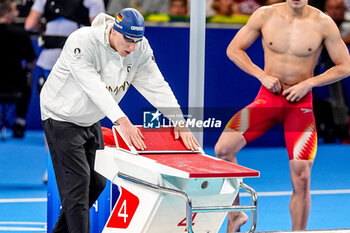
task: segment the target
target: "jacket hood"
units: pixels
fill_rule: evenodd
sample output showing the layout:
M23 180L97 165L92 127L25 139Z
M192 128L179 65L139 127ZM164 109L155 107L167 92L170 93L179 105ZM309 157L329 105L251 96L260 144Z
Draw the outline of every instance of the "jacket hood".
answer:
M92 22L91 26L94 32L95 37L102 43L105 44L109 45L109 33L111 29L113 26L115 18L111 16L104 13L99 13Z

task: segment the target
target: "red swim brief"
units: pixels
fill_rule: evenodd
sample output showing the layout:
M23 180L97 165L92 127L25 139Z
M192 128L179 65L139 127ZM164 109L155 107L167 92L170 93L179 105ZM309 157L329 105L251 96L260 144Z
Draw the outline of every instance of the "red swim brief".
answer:
M233 116L226 126L226 128L230 128L237 132L241 132L247 143L248 143L258 138L273 126L281 123L284 127L284 133L286 145L290 161L291 159L303 160L314 160L317 148L317 136L315 120L313 112L312 97L312 93L310 92L298 102L292 103L288 101L282 94L274 94L262 86L258 94L253 102L241 110Z

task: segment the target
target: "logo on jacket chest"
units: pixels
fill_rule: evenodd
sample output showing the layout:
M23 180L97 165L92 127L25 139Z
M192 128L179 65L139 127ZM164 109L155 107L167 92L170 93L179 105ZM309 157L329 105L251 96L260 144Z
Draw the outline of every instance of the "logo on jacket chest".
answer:
M128 66L127 64L127 72L130 73L132 67L130 63Z
M116 95L121 91L122 91L126 92L128 89L130 85L130 82L128 81L123 81L125 82L121 85L118 85L114 87L112 86L106 86L107 90L112 93L114 93L114 95Z

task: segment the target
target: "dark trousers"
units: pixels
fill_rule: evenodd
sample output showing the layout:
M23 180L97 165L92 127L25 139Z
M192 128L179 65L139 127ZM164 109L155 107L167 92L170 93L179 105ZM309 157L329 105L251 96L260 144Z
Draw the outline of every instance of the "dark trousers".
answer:
M43 121L43 126L48 144L53 165L62 206L58 220L52 232L57 233L90 233L90 223L89 210L103 190L106 184L106 179L99 174L94 169L95 155L96 149L103 149L103 139L100 122L88 127L82 127L71 123L58 121L51 119Z

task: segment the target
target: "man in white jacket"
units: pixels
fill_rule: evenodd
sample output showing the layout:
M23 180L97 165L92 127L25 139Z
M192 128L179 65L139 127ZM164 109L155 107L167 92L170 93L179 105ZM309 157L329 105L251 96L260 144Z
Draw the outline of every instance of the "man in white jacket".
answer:
M95 150L103 147L103 139L99 121L106 116L114 123L119 125L128 142L141 150L145 148L143 135L130 121L120 108L118 104L131 84L153 105L167 115L182 115L180 107L168 84L164 79L153 58L153 52L146 38L144 38L144 21L142 15L134 9L127 8L120 11L115 19L103 13L99 14L94 20L91 27L84 27L72 33L68 38L61 54L57 62L54 66L41 92L40 99L41 116L51 155L62 205L62 210L53 232L88 233L90 228L89 219L89 209L105 187L105 179L94 171ZM175 133L176 138L180 137L188 149L194 150L198 148L198 143L190 131L178 128Z

